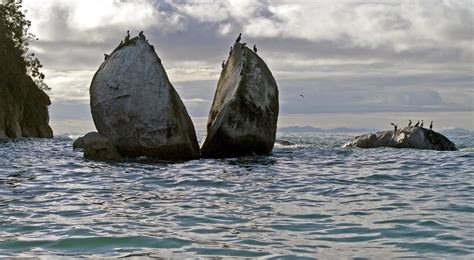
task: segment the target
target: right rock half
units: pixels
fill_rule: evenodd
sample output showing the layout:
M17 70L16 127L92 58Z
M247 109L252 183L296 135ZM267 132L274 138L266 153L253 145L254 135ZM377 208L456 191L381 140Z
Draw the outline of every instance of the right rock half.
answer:
M244 45L239 43L235 43L222 71L217 87L207 123L207 135L201 149L201 156L214 158L231 157L254 153L259 154L267 154L271 153L275 140L279 110L278 91L277 85L271 72L265 63L259 56Z

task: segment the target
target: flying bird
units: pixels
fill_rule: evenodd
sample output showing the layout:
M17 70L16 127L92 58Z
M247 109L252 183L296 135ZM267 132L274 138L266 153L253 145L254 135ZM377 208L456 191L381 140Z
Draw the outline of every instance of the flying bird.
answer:
M302 94L298 95L302 98L304 98L304 95Z

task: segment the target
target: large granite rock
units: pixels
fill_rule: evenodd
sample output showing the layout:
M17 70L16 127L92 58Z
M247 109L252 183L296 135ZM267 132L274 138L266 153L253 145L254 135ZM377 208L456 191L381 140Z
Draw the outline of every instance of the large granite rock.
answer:
M0 82L0 139L27 137L52 138L53 133L49 125L48 107L51 103L50 99L43 90L39 89L29 76L17 79L15 84Z
M275 140L278 115L279 111L278 90L274 77L264 61L255 53L240 43L235 43L232 51L222 71L209 115L207 126L207 136L201 150L201 156L206 157L229 157L252 153L263 154L269 154L272 150Z
M91 160L111 162L112 161L118 161L122 160L122 158L113 145L107 138L96 132L91 132L82 137L82 143L84 150L84 158Z
M354 139L344 145L344 147L374 148L381 147L408 148L425 149L433 150L450 151L457 150L456 146L447 138L441 134L434 131L419 127L412 127L403 128L396 131L383 131L372 134L368 134L355 137Z
M108 138L118 150L121 155L130 157L145 156L155 157L166 160L177 160L194 159L199 157L199 148L193 124L179 96L170 82L160 59L155 52L153 46L139 38L134 38L127 45L117 48L101 66L94 76L90 89L92 116L98 132Z

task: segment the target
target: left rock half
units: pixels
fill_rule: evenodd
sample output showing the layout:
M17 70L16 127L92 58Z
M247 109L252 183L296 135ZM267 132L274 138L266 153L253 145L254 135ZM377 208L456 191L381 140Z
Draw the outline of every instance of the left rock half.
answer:
M131 157L148 156L166 160L180 160L195 159L199 157L199 148L193 124L179 96L170 82L159 57L154 51L154 47L139 37L131 39L127 44L118 47L103 63L92 79L90 90L91 110L94 122L98 132L109 139L121 155Z

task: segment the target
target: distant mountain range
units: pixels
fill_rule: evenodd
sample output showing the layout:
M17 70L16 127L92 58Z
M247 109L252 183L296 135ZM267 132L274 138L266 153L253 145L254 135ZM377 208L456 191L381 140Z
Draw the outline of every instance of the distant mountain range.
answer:
M323 129L310 126L292 126L288 127L278 128L278 133L373 133L381 130L366 128L353 128L341 127L330 129ZM474 134L474 131L462 128L453 128L449 129L437 131L445 134Z
M451 128L453 129L440 130L439 132L443 133L444 134L474 134L474 131L468 130L469 129L459 128Z
M344 133L351 133L370 132L374 132L379 131L375 129L361 128L352 128L342 127L330 129L323 129L310 126L291 126L289 127L278 128L278 132L283 133L301 133L305 132L310 133L314 132L323 133L337 133L335 132Z

